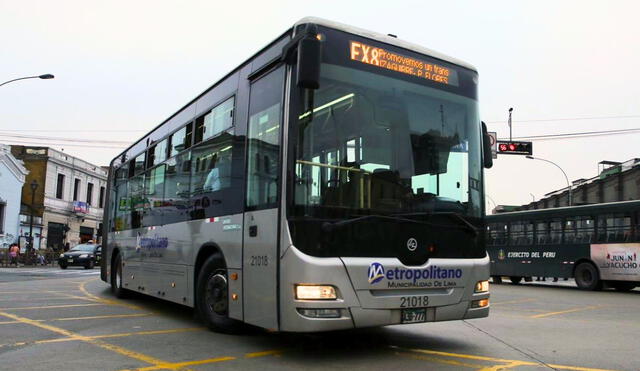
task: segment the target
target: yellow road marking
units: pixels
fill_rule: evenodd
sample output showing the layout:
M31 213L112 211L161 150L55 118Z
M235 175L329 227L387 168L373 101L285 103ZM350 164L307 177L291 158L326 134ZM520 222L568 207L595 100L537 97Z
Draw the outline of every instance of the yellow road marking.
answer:
M145 371L158 370L165 369L174 370L186 367L191 366L221 362L229 361L238 359L236 357L232 357L221 357L202 360L196 361L191 361L176 363L169 363L155 366L147 367L136 369L138 371Z
M457 358L496 362L502 363L498 365L488 366L483 368L479 371L493 371L520 366L542 366L542 365L550 367L554 369L576 371L614 371L616 370L594 368L574 366L551 364L545 364L538 362L525 361L504 359L491 357L474 355L453 353L423 349L410 349L393 346L389 347L393 349L425 354L436 355Z
M484 367L483 365L472 364L461 362L454 360L440 358L427 356L418 354L414 354L402 352L395 352L396 355L405 356L414 359L427 361L444 364L462 367L466 367L471 368L480 369Z
M493 306L497 305L516 304L529 302L536 301L535 299L531 298L526 298L528 299L523 299L515 300L500 302L491 302L492 307Z
M583 307L566 310L562 311L550 312L545 313L531 316L528 318L542 318L551 316L556 315L581 311L593 309L596 309L602 306L585 306L587 307Z
M112 305L125 307L131 309L139 310L144 309L136 305L124 303L120 301L112 300L100 297L93 294L89 293L85 287L86 283L100 279L98 278L94 278L89 280L81 282L79 285L79 289L86 297L98 302L103 303L107 305Z
M33 321L42 322L67 321L97 319L122 318L150 316L154 314L150 312L149 313L129 314L108 315L96 316L74 317L67 317L57 318L42 320L35 320ZM21 323L18 321L1 321L0 325L8 324L12 324Z
M151 335L164 334L179 333L197 331L201 331L205 328L201 327L195 328L183 328L163 330L153 330L134 332L124 333L108 334L98 335L84 336L88 339L95 339L116 338L134 336ZM54 343L58 342L75 341L80 339L65 337L67 338L50 339L34 341L33 344Z
M44 329L78 340L83 341L107 350L156 366L162 366L171 364L168 362L134 351L96 339L78 334L64 329L49 325L23 317L18 316L13 314L0 311L0 315L20 322ZM176 369L181 367L169 367L172 369Z
M72 298L82 300L96 301L95 299L84 296L80 296L66 293L58 292L50 292L50 293L68 298Z
M265 351L249 353L245 354L245 358L253 358L266 356L273 355L278 355L282 354L282 350L267 350L269 351Z
M61 305L45 306L41 306L19 307L14 307L0 308L0 311L11 310L21 310L44 309L66 308L75 307L81 307L94 306L107 305L103 303L88 303L86 304L71 304Z

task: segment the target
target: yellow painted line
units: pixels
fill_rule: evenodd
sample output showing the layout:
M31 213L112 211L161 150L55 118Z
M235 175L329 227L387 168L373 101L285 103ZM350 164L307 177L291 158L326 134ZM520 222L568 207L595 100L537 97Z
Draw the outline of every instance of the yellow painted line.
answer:
M509 301L499 302L491 302L492 307L493 306L497 305L516 304L529 302L536 301L536 300L532 298L528 298L526 299L522 299Z
M408 357L416 360L420 360L438 363L456 366L459 367L464 367L477 369L481 369L485 366L482 365L472 364L461 362L454 360L434 357L417 354L413 354L400 352L395 352L396 356L397 355Z
M528 318L542 318L557 315L587 310L600 308L602 306L585 306L587 307L583 307L566 310L562 311L550 312L545 313L531 316Z
M491 357L465 354L452 353L448 352L436 351L425 349L411 349L394 346L389 347L393 349L400 350L424 354L437 355L456 358L477 360L493 362L499 362L502 364L498 365L488 366L481 369L481 371L492 371L521 366L548 366L554 369L576 371L614 371L616 370L594 368L575 366L552 364L544 364L537 362L504 359Z
M80 296L66 293L60 292L50 292L54 294L54 295L58 295L67 298L71 298L81 300L97 301L95 299L84 296Z
M267 350L269 351L254 352L245 354L244 358L253 358L267 356L274 355L278 355L282 354L283 350Z
M154 314L150 312L148 313L125 314L111 315L92 316L78 317L66 317L47 320L48 321L71 321L78 320L101 319L124 318L150 316Z
M101 303L108 305L120 306L125 307L130 309L139 310L144 309L139 306L125 303L123 302L100 297L93 294L89 293L85 287L86 283L100 279L98 278L94 278L89 280L81 282L79 285L79 289L86 297Z
M60 308L81 307L94 306L107 305L103 303L88 303L86 304L67 304L63 305L43 306L18 307L14 307L0 308L0 311L13 310L21 310L44 309L53 309Z
M163 330L153 330L134 332L124 333L108 334L98 335L84 336L85 338L90 339L120 338L122 337L137 336L151 335L164 334L179 333L197 331L201 331L205 328L201 327L195 328L183 328ZM34 341L33 344L53 343L79 340L80 339L65 337L67 338L50 339Z
M89 343L93 345L119 354L124 356L157 366L171 365L168 362L131 350L96 339L92 339L91 337L83 336L70 331L23 317L18 316L13 314L0 311L0 315L17 321L54 332L71 338ZM170 369L177 369L174 367L170 367ZM164 369L168 367L160 367Z

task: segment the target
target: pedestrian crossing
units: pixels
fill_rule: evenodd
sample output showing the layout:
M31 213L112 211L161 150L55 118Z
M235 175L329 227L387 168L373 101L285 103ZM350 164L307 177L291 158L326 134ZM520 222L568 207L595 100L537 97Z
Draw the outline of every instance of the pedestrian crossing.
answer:
M65 270L56 267L48 268L26 267L14 268L16 267L5 267L0 269L0 274L11 274L31 276L91 276L100 274L100 269L91 269L87 270L83 268L77 269L69 268Z

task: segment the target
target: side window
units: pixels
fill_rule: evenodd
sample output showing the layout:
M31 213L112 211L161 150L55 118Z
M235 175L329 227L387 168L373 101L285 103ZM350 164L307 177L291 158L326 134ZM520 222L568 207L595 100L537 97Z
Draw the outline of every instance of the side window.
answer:
M131 229L130 217L131 203L128 194L128 172L129 172L127 164L125 164L116 171L114 179L114 191L111 203L113 209L114 221L111 227L113 231L121 231Z
M141 219L142 213L145 207L144 188L144 174L140 174L128 179L128 191L131 204L131 228L135 229L141 227Z
M192 134L192 123L186 124L186 126L172 134L170 138L170 142L169 157L172 157L176 155L180 152L190 147Z
M209 112L202 116L198 119L202 121L203 129L202 137L204 141L232 127L233 125L234 103L235 101L233 96L215 107Z
M223 215L226 204L231 202L231 197L225 197L225 191L231 187L232 183L232 139L231 135L225 133L197 146L192 149L191 174L190 195L191 193L192 206L191 219L200 219L202 218Z
M595 225L593 218L584 216L576 218L576 232L575 243L591 243L594 237Z
M190 198L190 166L191 152L187 151L167 160L166 163L164 187L163 210L162 214L163 224L168 224L189 220Z
M165 161L167 157L167 141L166 139L159 142L147 151L147 156L148 162L147 167L152 167L161 163Z
M248 138L246 204L247 209L261 209L277 207L277 202L279 178L279 160L282 92L284 83L284 69L280 67L252 84L250 96Z
M497 245L506 245L507 241L507 224L503 223L492 223L488 225L489 232L489 236L490 244Z
M550 244L551 242L549 231L549 223L545 221L546 222L538 222L536 225L536 236L537 244L543 245L546 244Z
M163 164L147 171L145 176L144 199L142 221L142 226L153 226L162 224L162 212L164 193L165 169L166 165Z
M548 243L555 244L561 244L562 242L562 220L558 219L553 219L549 224L549 230L550 242Z
M577 223L576 218L568 218L565 220L564 233L564 239L565 243L570 244L576 243Z

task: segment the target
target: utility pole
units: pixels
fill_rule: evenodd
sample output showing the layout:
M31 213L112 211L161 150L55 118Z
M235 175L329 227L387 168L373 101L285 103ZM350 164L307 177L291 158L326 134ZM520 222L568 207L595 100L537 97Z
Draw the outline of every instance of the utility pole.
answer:
M512 114L513 108L509 108L508 113L509 111L508 121L508 125L510 130L510 134L509 141L512 142Z

